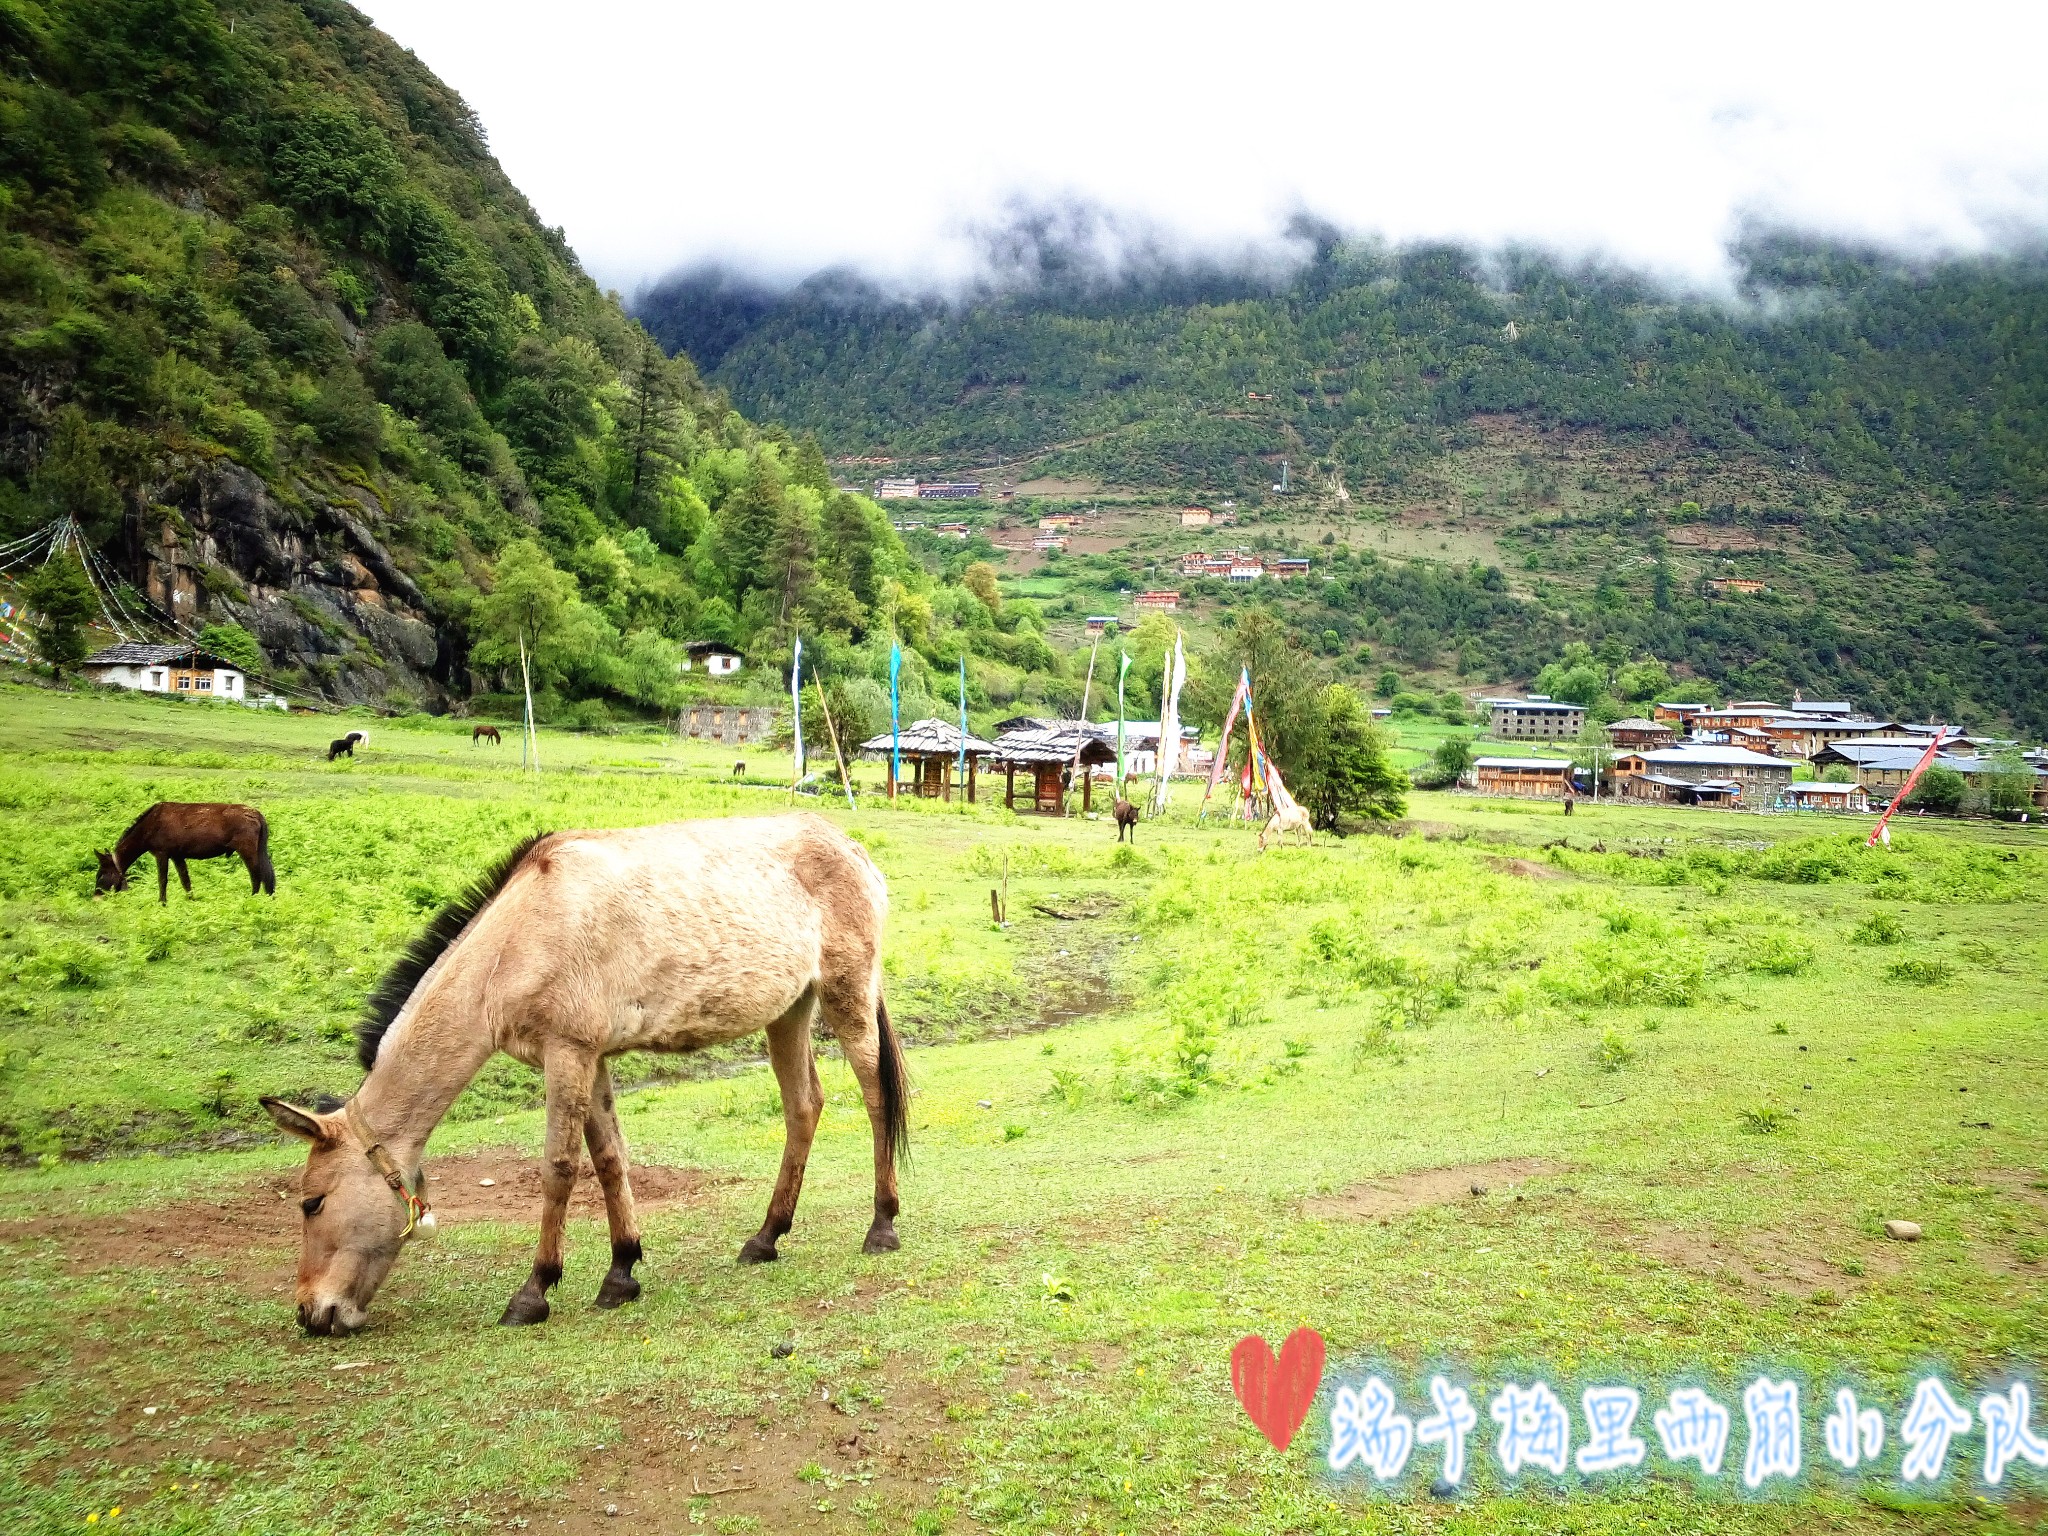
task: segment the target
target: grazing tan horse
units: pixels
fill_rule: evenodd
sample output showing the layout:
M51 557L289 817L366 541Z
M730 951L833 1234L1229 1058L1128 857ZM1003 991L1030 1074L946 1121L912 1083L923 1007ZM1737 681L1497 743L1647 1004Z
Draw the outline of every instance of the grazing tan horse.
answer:
M1307 811L1297 803L1290 802L1277 808L1257 838L1260 852L1266 851L1268 836L1273 837L1277 843L1283 844L1289 832L1299 832L1304 845L1313 845L1313 826Z
M880 945L887 906L886 882L861 848L819 816L802 814L540 835L522 845L436 920L382 981L358 1037L367 1078L343 1110L322 1114L270 1098L261 1101L280 1127L312 1143L302 1187L305 1226L296 1294L301 1325L314 1334L348 1334L364 1326L371 1300L425 1209L419 1159L430 1133L465 1086L497 1050L545 1073L547 1112L540 1239L533 1269L499 1322L534 1324L548 1317L547 1291L560 1280L566 1209L586 1144L607 1205L612 1262L595 1304L612 1308L637 1297L641 1243L607 1059L626 1050L691 1051L764 1030L783 1101L787 1142L763 1226L740 1250L741 1262L769 1262L791 1226L823 1100L812 1056L812 1019L822 1011L858 1081L872 1125L875 1209L864 1252L896 1250L896 1160L907 1144L908 1079L882 997Z
M500 730L494 725L480 723L473 727L472 740L473 746L483 740L488 739L495 745L503 744Z
M174 865L186 894L193 890L186 860L240 854L251 879L252 893L275 893L275 873L267 850L268 832L266 819L255 808L239 804L159 802L140 815L124 832L111 853L97 849L96 895L128 889L128 869L146 852L157 856L160 904L167 904L168 873Z

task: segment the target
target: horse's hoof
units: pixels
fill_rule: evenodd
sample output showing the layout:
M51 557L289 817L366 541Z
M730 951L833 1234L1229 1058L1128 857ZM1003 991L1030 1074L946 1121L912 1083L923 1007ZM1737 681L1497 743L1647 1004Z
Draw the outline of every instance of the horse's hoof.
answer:
M775 1262L779 1257L775 1243L771 1241L765 1241L758 1235L747 1241L739 1252L737 1262L744 1264L757 1264Z
M642 1292L640 1282L631 1275L612 1274L607 1276L593 1305L598 1309L605 1310L615 1309L638 1298Z
M523 1291L515 1295L499 1319L499 1326L531 1326L545 1321L550 1316L550 1306L544 1296L534 1297Z
M892 1225L878 1223L870 1228L863 1245L863 1254L877 1254L897 1251L900 1247L900 1241Z

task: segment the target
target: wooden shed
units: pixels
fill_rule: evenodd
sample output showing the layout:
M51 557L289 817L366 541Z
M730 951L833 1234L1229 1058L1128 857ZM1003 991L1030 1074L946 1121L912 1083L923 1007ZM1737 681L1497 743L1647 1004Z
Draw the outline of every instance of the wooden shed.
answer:
M1032 805L1040 813L1063 814L1066 791L1077 760L1084 770L1116 762L1115 746L1096 730L1074 720L1061 722L1011 730L999 736L993 750L992 767L1003 769L1006 779L1006 807L1015 810L1015 777L1020 768L1032 774ZM1092 773L1082 772L1084 814L1092 809Z
M992 744L970 735L963 737L957 726L935 718L927 718L903 727L896 738L886 731L860 744L863 752L879 754L886 763L892 760L892 751L914 765L912 779L917 797L951 800L954 792L956 772L965 744L966 780L962 788L968 803L975 803L978 760L998 750ZM892 765L888 794L893 800L899 790Z

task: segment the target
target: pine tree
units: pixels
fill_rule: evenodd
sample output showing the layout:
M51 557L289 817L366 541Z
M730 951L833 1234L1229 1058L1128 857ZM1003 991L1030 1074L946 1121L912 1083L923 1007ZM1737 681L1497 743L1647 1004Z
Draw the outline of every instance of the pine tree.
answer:
M41 657L61 679L64 668L83 660L88 653L87 626L96 608L96 595L84 569L75 555L66 547L20 582L21 594L30 614L28 625Z

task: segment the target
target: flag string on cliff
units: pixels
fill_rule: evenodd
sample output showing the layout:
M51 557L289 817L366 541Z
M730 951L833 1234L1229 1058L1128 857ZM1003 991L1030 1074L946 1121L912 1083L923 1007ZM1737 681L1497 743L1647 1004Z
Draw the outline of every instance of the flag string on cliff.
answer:
M964 651L959 659L959 724L960 738L956 774L961 784L965 786L967 771L967 755L966 744L968 728L965 657Z

